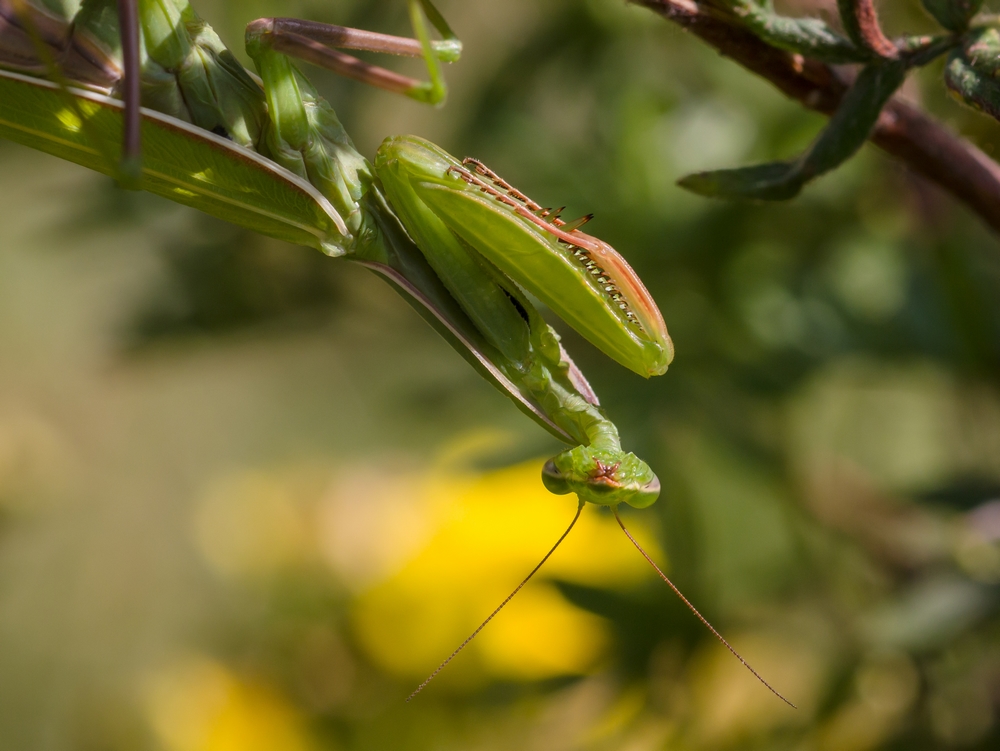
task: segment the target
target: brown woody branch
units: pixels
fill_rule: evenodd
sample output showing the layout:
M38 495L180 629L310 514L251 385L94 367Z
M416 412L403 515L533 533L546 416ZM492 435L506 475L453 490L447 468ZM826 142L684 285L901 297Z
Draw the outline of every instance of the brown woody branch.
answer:
M899 55L896 47L884 34L880 26L874 6L873 0L839 0L838 5L841 11L841 16L845 29L856 44L884 58L894 59Z
M884 151L904 162L910 169L935 183L970 207L995 231L1000 232L1000 166L983 152L936 121L916 106L894 97L885 108L869 139ZM831 66L769 46L733 19L689 0L630 0L678 24L744 67L769 81L786 95L813 110L829 115L835 111L847 88L847 82Z

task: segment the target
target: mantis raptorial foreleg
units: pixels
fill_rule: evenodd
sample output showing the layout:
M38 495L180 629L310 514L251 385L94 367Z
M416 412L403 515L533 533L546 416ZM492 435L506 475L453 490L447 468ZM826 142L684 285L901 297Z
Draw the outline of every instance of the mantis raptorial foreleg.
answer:
M20 0L0 0L0 66L20 73L0 72L0 134L111 174L95 126L120 134L127 165L141 134L143 161L135 185L274 236L312 245L331 255L359 262L385 276L460 353L523 410L571 446L545 464L542 480L554 493L575 493L583 504L647 506L656 500L661 485L648 464L621 447L618 429L601 408L595 394L525 293L534 295L610 357L644 377L664 373L674 350L657 306L633 270L611 246L579 229L590 217L567 223L472 159L461 162L428 141L410 135L385 139L372 164L357 152L332 109L290 60L288 54L420 101L440 104L446 92L439 62L457 59L462 46L429 0L407 0L416 39L408 39L289 19L261 19L247 27L247 48L261 78L248 73L185 0L85 0L74 18ZM337 47L423 57L429 80L411 79L337 51ZM26 77L43 75L58 60L73 86ZM137 34L141 63L137 76L135 52L126 37ZM60 111L60 97L71 97L76 107L69 115ZM430 40L427 20L443 38ZM136 80L144 110L136 108Z

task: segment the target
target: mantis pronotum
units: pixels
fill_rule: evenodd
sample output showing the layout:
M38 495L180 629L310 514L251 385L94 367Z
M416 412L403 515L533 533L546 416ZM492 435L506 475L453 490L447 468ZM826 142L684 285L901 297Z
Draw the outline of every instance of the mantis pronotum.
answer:
M576 493L580 502L573 524L587 501L616 509L621 502L640 508L655 502L661 485L647 464L621 448L618 431L600 407L596 395L524 291L534 295L610 357L644 377L664 373L674 350L657 306L629 265L607 244L579 230L589 217L569 223L524 195L475 160L460 161L425 140L410 135L385 139L372 164L356 151L332 109L288 58L290 54L416 100L439 103L446 95L439 62L458 59L460 44L429 0L407 0L416 39L406 39L290 19L260 19L247 27L247 49L259 76L247 72L185 0L0 0L0 134L117 177L129 186L149 190L273 236L316 247L327 254L359 262L383 275L458 351L525 412L572 447L545 463L542 480L552 493ZM337 51L334 46L423 57L430 75L426 83L407 78ZM430 41L428 19L444 38Z

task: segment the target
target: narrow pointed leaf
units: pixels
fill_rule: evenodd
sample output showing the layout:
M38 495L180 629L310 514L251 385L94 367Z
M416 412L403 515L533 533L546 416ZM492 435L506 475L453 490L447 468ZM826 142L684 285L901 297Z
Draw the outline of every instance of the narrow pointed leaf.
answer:
M839 166L857 151L867 139L885 104L904 81L906 67L903 61L885 61L871 64L863 69L826 127L807 152L793 162L774 162L744 168L698 173L686 177L679 181L680 186L699 194L713 197L767 200L786 200L795 196L808 181Z
M806 57L834 64L842 64L854 62L865 62L871 58L870 54L817 18L795 18L779 15L751 0L726 0L725 5L760 39L777 48L800 54Z
M730 198L746 198L764 200L787 200L797 195L803 183L797 176L797 163L773 162L741 168L720 170L691 174L681 179L677 184L688 190L707 197Z
M862 69L855 81L844 97L830 121L804 159L802 168L807 180L838 166L855 153L864 144L876 123L883 108L905 79L906 65L904 61L887 61L872 64Z
M983 4L983 0L921 0L921 3L926 11L946 29L957 32L964 31L968 26L970 21L979 11Z

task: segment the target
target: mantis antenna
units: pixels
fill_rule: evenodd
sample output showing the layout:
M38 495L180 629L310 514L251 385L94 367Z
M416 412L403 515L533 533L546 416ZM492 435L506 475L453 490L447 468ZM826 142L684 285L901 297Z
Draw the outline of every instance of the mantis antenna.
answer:
M685 605L711 632L758 680L762 684L776 696L791 707L797 709L795 705L769 684L729 643L695 607L663 572L624 525L618 513L617 507L612 507L615 519L627 537L665 583L669 586ZM407 704L418 694L461 652L534 576L560 545L572 530L580 516L585 502L581 501L570 524L553 546L525 578L495 609L408 697Z
M575 516L568 527L559 538L554 545L524 579L478 627L475 631L460 644L411 694L406 700L407 704L428 685L485 627L527 583L538 571L555 551L572 530L579 518L585 502L580 501Z
M613 512L618 523L625 534L646 560L688 608L728 649L763 685L784 702L793 708L798 708L761 677L711 624L691 603L662 571L627 529L623 523L618 513L617 507L613 507Z

